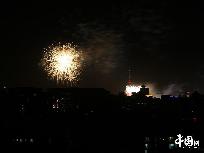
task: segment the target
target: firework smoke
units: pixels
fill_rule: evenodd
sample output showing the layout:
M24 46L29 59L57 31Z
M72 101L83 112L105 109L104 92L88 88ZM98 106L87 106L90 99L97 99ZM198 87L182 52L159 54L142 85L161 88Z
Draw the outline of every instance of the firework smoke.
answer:
M106 74L104 75L110 74L124 63L122 59L123 59L122 38L122 36L118 33L114 31L110 30L108 30L101 25L88 23L86 24L79 24L78 27L77 39L79 34L80 36L81 41L86 51L86 62L89 68L96 73L102 74Z
M183 90L183 86L181 84L177 84L173 83L169 85L162 91L163 96L164 95L177 95L183 92L185 92Z
M158 84L154 83L148 83L146 84L147 86L150 90L150 94L154 96L154 97L158 97L158 98L162 96L160 95L171 95L178 96L179 94L183 94L185 90L184 89L184 84L180 84L176 83L178 84L175 83L169 84L164 87L159 87Z

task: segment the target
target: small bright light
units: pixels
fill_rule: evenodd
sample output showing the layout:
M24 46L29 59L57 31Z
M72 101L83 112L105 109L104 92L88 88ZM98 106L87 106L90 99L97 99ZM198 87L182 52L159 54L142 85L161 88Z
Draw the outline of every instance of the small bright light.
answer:
M53 109L57 108L56 107L55 104L52 105Z
M32 138L30 138L30 142L33 143L34 141L34 139Z

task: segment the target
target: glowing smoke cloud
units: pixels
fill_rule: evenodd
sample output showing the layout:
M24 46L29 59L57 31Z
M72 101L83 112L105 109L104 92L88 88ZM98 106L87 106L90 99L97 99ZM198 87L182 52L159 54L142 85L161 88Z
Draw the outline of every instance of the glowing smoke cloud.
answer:
M58 45L52 45L47 48L49 49L45 49L44 54L42 59L41 64L43 68L47 73L49 78L57 81L57 83L61 82L65 83L70 82L70 83L74 82L78 80L78 76L80 75L83 58L81 51L76 50L76 47L71 45L70 43L63 44L59 43Z
M126 88L125 92L127 96L132 96L132 94L133 92L138 93L140 90L141 86L127 85Z
M86 62L88 66L92 69L90 70L96 74L98 74L97 73L105 75L109 75L115 71L119 67L121 68L124 62L123 59L123 51L122 47L123 45L122 34L118 33L113 30L109 30L100 25L93 23L87 23L85 24L79 24L77 33L78 32L77 36L80 36L81 41L83 42L82 45L84 48L86 52ZM75 39L79 39L78 37Z
M173 84L169 84L163 91L162 89L162 94L165 95L175 95L182 94L184 92L183 87L183 85L181 84L171 83Z

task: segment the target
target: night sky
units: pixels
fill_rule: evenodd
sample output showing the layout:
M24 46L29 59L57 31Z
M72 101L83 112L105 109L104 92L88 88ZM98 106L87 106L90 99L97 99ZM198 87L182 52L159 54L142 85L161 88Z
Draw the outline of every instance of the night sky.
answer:
M47 3L38 2L20 3L9 3L1 5L0 14L1 35L0 62L1 66L0 81L0 85L5 85L10 87L21 86L50 87L61 87L56 82L49 80L39 65L43 49L52 43L61 42L72 42L77 45L88 55L86 61L83 72L77 85L80 87L102 87L114 93L124 90L128 77L128 69L132 70L132 80L138 84L148 84L153 88L155 93L176 93L190 90L197 90L204 94L204 64L203 60L204 40L204 11L202 3L193 1L190 3L177 3L163 0L158 2L152 1L143 0L134 2L94 2L77 2L63 3L59 1Z

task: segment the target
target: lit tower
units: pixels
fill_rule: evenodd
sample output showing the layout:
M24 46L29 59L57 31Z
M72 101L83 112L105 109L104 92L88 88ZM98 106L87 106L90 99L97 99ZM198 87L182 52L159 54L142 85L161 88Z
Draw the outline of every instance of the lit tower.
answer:
M132 83L131 78L131 70L130 69L128 70L129 72L128 82L127 83L125 92L127 96L132 96L132 93L138 93L139 92L141 87L140 86L136 86Z
M129 71L128 81L128 85L132 84L131 83L131 70L129 68L128 73Z

